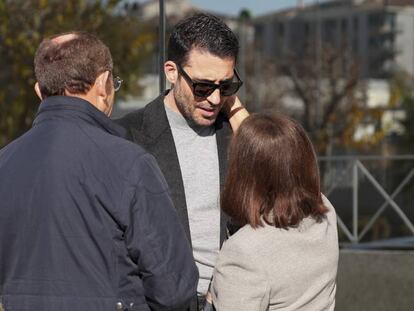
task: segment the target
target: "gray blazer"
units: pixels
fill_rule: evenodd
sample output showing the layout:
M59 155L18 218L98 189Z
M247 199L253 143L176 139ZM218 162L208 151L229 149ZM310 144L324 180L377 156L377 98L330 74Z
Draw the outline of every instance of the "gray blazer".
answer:
M214 272L212 290L213 300L217 311L247 311L282 310L289 311L298 310L309 311L334 310L335 302L337 266L339 252L335 209L324 196L324 203L330 209L324 220L318 223L311 218L307 218L302 221L298 228L292 228L288 230L280 229L268 225L255 229L247 224L225 242L220 252L217 264Z

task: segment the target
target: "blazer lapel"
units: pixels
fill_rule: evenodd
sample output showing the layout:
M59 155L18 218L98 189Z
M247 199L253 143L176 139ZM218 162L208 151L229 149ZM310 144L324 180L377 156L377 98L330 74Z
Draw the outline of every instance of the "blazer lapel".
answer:
M130 130L134 140L144 145L145 148L155 157L162 172L170 188L170 194L180 219L190 243L191 239L189 223L185 195L181 171L174 141L167 117L164 105L164 95L162 95L146 106L143 113L142 126L141 130Z
M216 130L216 135L218 155L219 163L220 185L220 189L223 189L227 168L227 162L228 150L229 141L232 135L232 132L229 125L224 116L220 114L215 124ZM227 223L229 222L229 218L220 208L220 247L227 236Z

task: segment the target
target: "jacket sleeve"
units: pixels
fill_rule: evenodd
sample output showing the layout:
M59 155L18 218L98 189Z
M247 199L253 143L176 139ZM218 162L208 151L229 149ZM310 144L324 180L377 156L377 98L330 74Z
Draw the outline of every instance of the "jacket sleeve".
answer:
M141 177L133 195L128 226L125 233L125 238L130 256L138 265L139 273L142 277L146 300L152 310L172 310L185 307L196 294L198 278L198 271L195 264L190 246L168 193L168 187L164 178L153 157L145 154L140 160L138 173Z
M211 292L214 305L217 311L230 311L234 310L243 311L252 311L250 310L263 311L268 310L269 298L268 285L264 274L260 268L260 261L256 260L253 254L249 253L245 248L238 245L230 237L224 244L219 254L218 261L214 271Z

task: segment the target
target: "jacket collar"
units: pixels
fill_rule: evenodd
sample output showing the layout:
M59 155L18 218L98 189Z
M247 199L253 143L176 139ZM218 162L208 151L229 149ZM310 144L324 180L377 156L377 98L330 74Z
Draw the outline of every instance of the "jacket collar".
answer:
M162 94L155 99L147 105L144 111L143 118L142 128L145 134L152 139L156 139L167 130L169 130L169 124L164 105L164 97L168 94L169 90L168 90L163 94ZM155 119L158 122L154 122Z
M40 105L37 114L33 123L34 126L44 120L56 118L71 119L81 120L92 125L100 128L113 135L125 138L127 137L127 131L122 127L113 122L112 120L90 103L87 101L77 97L65 96L52 96L43 100Z

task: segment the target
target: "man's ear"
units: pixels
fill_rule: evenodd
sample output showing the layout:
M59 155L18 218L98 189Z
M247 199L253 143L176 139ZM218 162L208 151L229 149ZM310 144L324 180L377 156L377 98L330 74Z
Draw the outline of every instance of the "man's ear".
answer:
M34 87L35 91L35 92L40 99L41 100L43 100L43 97L41 93L40 86L38 82L36 82Z
M176 64L172 61L166 61L164 65L164 70L166 78L172 85L175 84L178 78L178 69Z
M108 91L107 85L110 74L109 71L106 71L100 74L99 74L95 81L96 91L97 91L97 95L100 96L106 97L110 95L110 91Z

